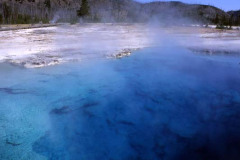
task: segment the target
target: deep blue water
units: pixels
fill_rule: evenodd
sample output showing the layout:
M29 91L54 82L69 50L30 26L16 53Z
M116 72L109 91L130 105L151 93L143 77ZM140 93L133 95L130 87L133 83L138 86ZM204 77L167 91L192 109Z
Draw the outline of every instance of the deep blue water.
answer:
M18 68L6 65L1 71L8 69L6 75L10 78L1 84L0 96L4 97L5 102L0 101L1 106L7 107L11 101L6 102L7 99L12 99L11 106L18 104L26 110L30 108L41 110L26 114L34 114L34 121L45 121L37 124L36 128L46 128L46 132L32 144L32 148L35 152L44 156L51 160L240 160L240 58L238 57L196 55L180 48L165 47L167 48L155 48L138 51L129 57L118 60L108 59L99 59L73 63L69 63L56 66L30 70ZM14 80L18 74L19 80ZM41 117L41 112L47 112Z

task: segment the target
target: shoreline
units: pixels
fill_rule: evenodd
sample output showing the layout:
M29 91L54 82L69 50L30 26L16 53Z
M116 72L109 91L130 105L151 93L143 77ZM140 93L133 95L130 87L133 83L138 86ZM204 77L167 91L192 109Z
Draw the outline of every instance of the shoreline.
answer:
M58 26L62 25L62 23L56 23L52 24L48 23L50 24L0 24L0 32L3 31L9 31L16 30L29 29L40 28L44 28ZM171 26L167 27L167 28L171 29L172 28L176 28L180 29L179 31L183 30L181 29L191 28L197 30L203 31L218 32L240 32L240 26L233 26L233 28L231 29L219 29L214 27L216 26L211 25L208 27L201 26L195 25L182 25L184 26L178 25L180 26ZM143 24L141 23L103 23L105 24L118 24L116 25L123 24ZM84 23L87 24L99 24L97 23ZM103 24L102 23L98 23L101 24ZM164 28L165 28L165 27L161 27ZM66 24L68 24L67 22Z
M0 25L0 32L3 31L9 31L20 30L27 29L40 28L44 28L58 26L61 24L13 24L15 25L9 24L11 25Z
M164 27L149 26L142 24L117 25L88 23L83 25L57 24L16 25L5 25L0 31L20 30L16 32L0 32L0 43L5 45L0 45L0 62L7 62L27 68L37 68L55 65L65 62L74 61L79 61L86 58L114 58L119 59L130 56L133 51L137 49L141 49L147 47L161 46L168 45L168 41L164 38L169 36L169 40L174 43L195 53L202 53L210 55L224 54L229 55L240 55L240 49L239 45L240 39L240 30L222 30L211 28L207 28L187 26L175 26L163 28ZM50 27L44 31L40 28L46 28ZM41 29L32 30L32 28L39 28ZM61 26L61 25L65 27L53 27L56 26ZM81 41L81 45L77 44Z

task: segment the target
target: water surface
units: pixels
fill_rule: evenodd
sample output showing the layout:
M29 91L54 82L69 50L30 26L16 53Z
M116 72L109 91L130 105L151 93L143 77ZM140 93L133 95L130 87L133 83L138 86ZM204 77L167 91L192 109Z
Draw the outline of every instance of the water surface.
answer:
M204 159L225 160L238 160L240 155L240 72L239 57L215 56L209 56L197 55L178 47L162 47L160 48L149 48L135 52L132 56L118 60L112 59L97 59L79 62L69 63L38 69L26 69L4 64L0 65L0 122L1 132L0 136L1 144L0 154L2 159L29 159L74 160L78 159L87 160L177 160L200 160Z

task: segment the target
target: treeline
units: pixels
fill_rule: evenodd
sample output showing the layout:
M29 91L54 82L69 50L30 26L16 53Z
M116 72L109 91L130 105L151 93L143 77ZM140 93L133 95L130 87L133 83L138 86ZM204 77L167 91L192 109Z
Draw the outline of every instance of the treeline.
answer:
M240 25L240 10L236 11L231 11L227 12L231 17L231 23L236 26L236 25Z
M132 19L128 17L129 15L127 12L128 4L125 4L124 0L0 0L0 24L23 24L36 23L43 22L41 23L58 22L78 22L80 17L84 20L92 22L115 22L132 21Z
M90 7L89 0L0 0L0 24L22 24L41 23L60 22L77 22L80 16L81 17L86 20L96 22L100 21L101 16L98 12L99 3L95 3L98 5L92 5L92 12L90 11Z
M222 16L221 19L217 13L216 16L213 22L213 24L216 24L217 25L216 28L221 29L231 29L233 25L234 26L239 26L240 24L240 17L238 18L234 18L234 15L232 14L228 16L230 17Z
M0 23L3 24L22 24L37 23L41 22L44 23L48 23L49 21L50 12L49 9L51 8L50 4L51 4L50 0L47 0L35 2L35 0L9 0L5 1L1 1L0 4Z
M161 23L170 24L193 23L212 24L216 24L219 28L227 26L230 27L234 25L240 25L240 16L233 11L227 13L215 7L207 5L192 5L179 2L155 2L143 4L132 0L0 0L0 24L24 24L35 23L64 22L75 22L79 21L79 16L83 20L90 22L139 22L158 21Z

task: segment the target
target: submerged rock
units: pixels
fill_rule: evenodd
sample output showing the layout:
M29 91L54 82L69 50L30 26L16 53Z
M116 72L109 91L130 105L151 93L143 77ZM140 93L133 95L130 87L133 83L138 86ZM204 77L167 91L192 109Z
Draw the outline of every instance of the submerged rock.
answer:
M188 48L189 50L195 53L203 53L209 55L217 54L228 55L235 55L239 54L240 56L240 51L234 50L217 49L205 48Z
M16 133L14 134L8 135L6 138L5 143L8 145L10 145L14 147L18 146L23 144L24 142L23 136L19 135L21 134Z
M128 126L134 126L136 125L132 122L125 120L121 120L117 122L117 123Z
M5 93L14 95L21 94L26 94L31 93L23 89L19 89L9 88L0 88L0 92L4 92Z
M54 114L61 115L62 114L66 114L72 111L70 108L71 107L65 106L64 106L60 108L56 108L54 109L49 113Z
M120 58L124 57L129 56L131 55L131 51L130 50L128 51L123 51L123 52L116 55L116 58Z
M22 144L23 143L18 143L12 142L7 139L6 141L6 145L7 144L14 146L18 146Z
M40 68L42 67L55 65L59 64L64 61L60 58L62 57L57 56L43 55L38 55L35 57L29 57L18 59L12 59L8 60L9 63L20 66L27 68Z
M100 104L99 102L89 102L91 103L87 103L80 107L84 108L88 108L96 106Z
M113 58L120 59L124 57L129 57L132 53L134 51L138 50L138 48L131 48L133 49L129 48L128 49L124 49L118 53L116 54L111 55L110 58Z

